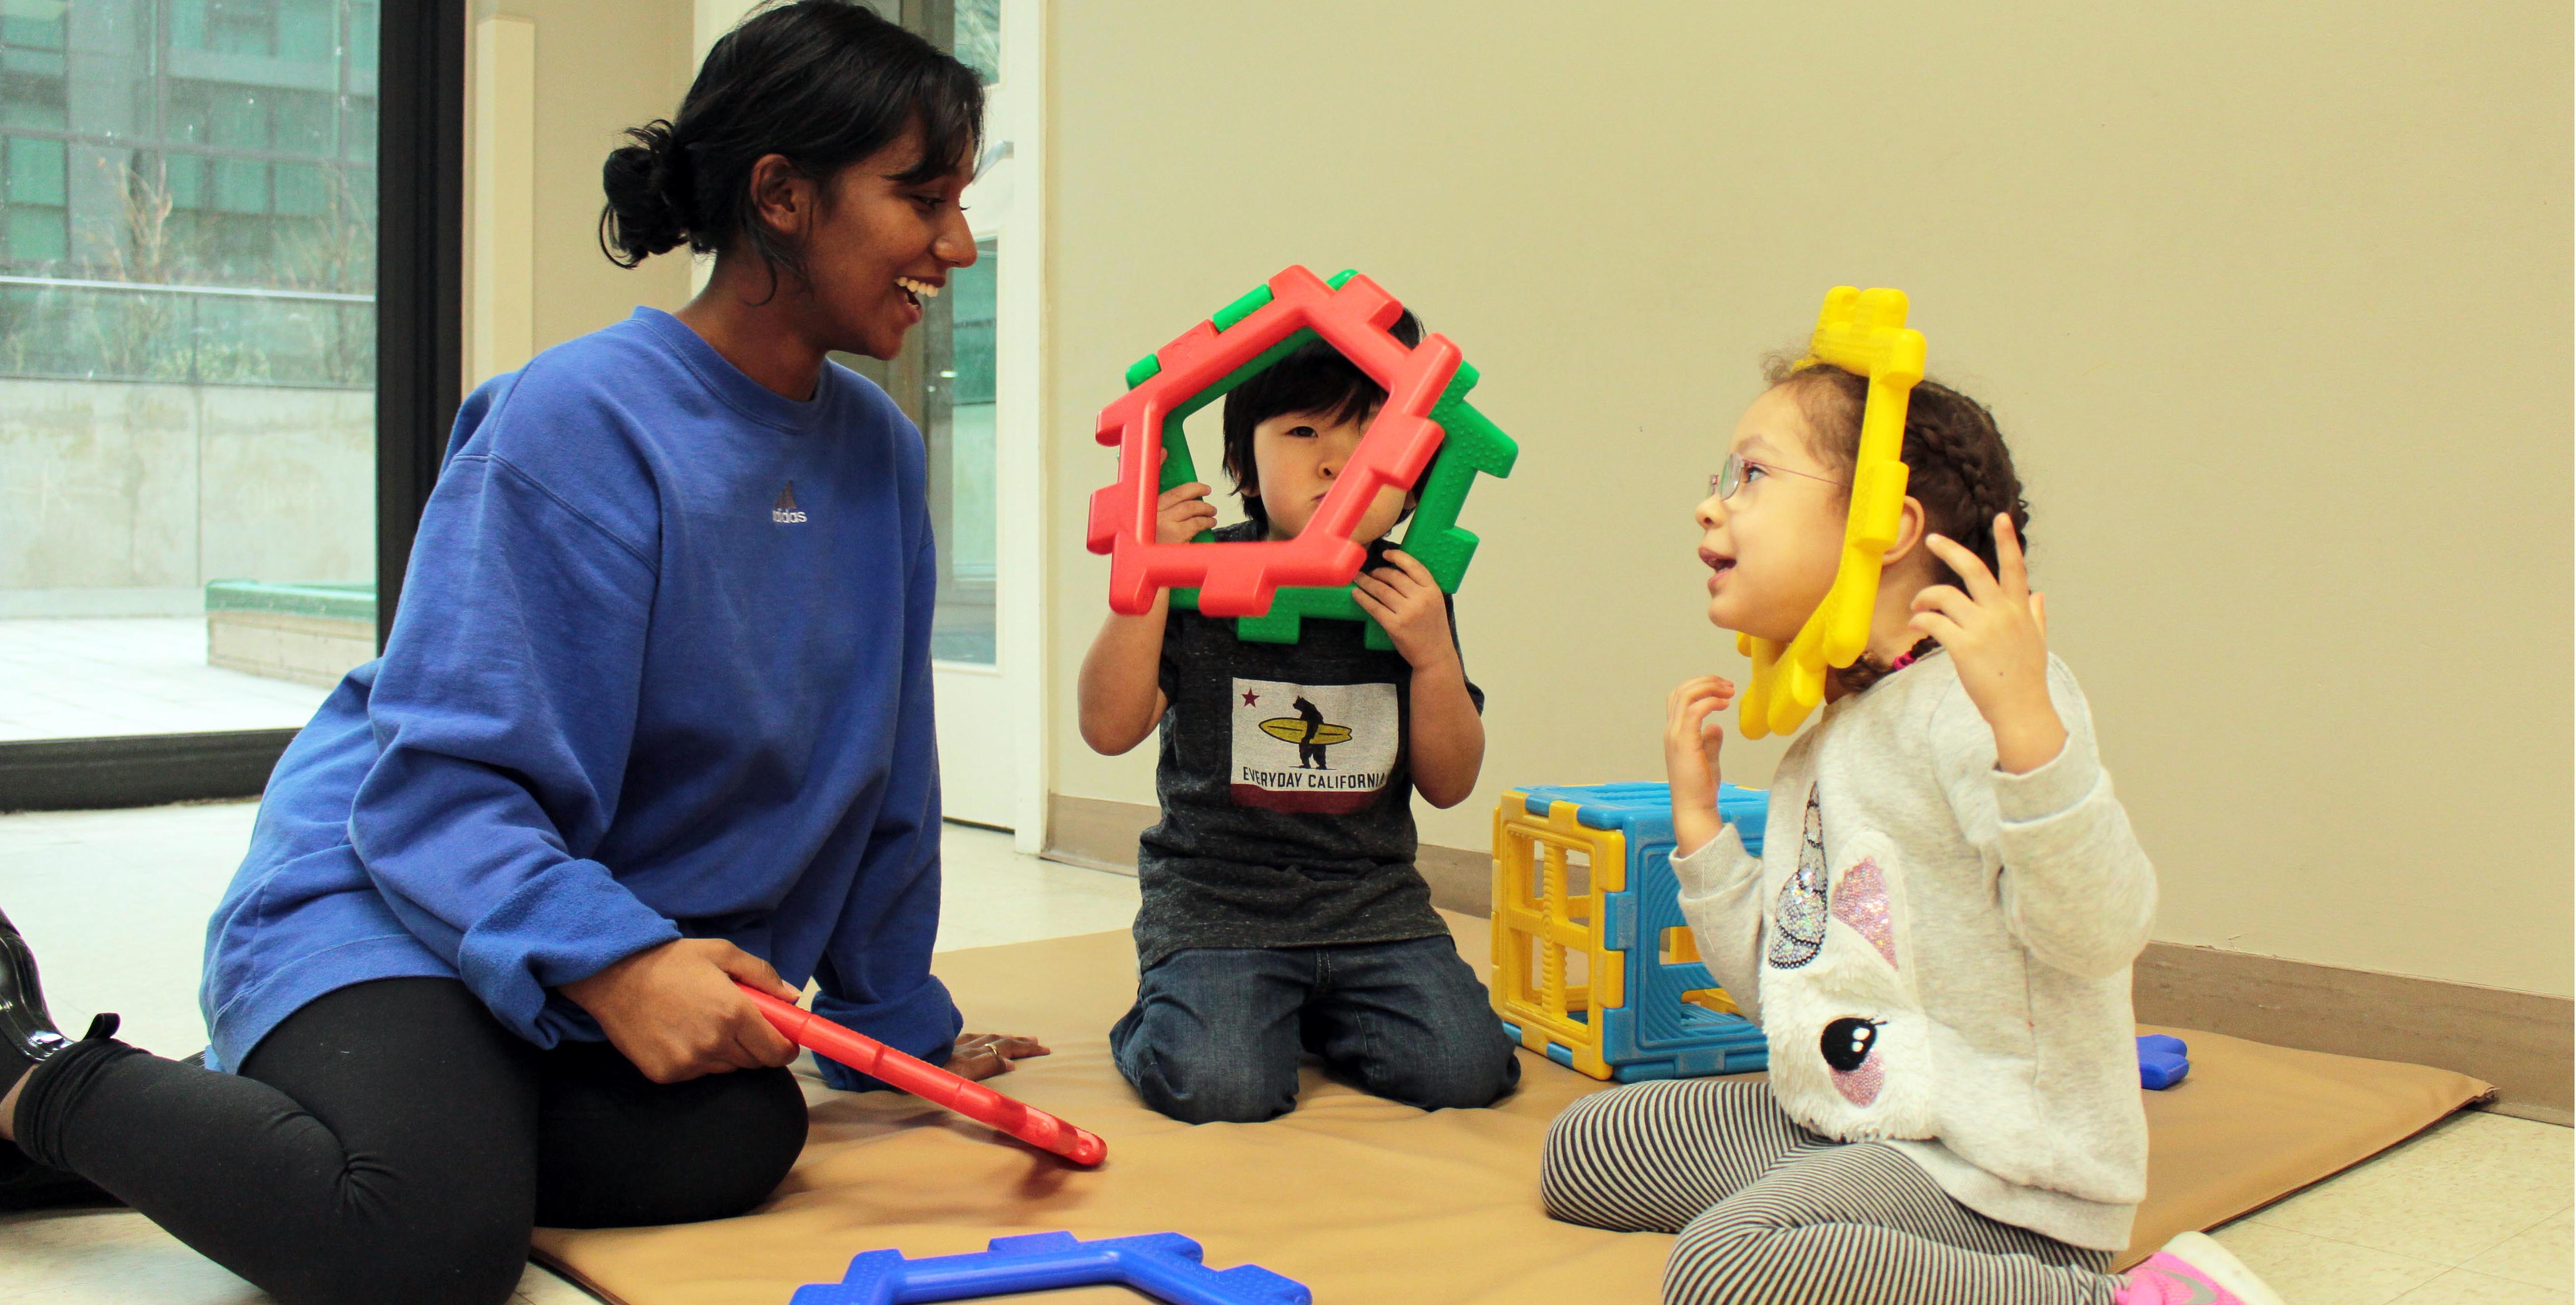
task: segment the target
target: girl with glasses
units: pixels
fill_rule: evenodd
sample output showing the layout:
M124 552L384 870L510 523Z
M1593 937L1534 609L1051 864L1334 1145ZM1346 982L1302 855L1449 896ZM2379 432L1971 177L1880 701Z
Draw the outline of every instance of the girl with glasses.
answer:
M1828 678L1826 709L1777 767L1764 857L1752 857L1715 809L1723 719L1736 687L1716 674L1687 680L1670 694L1665 742L1683 907L1711 973L1768 1035L1769 1082L1686 1080L1639 1083L1589 1097L1558 1117L1546 1142L1542 1191L1554 1217L1606 1228L1677 1233L1663 1292L1668 1302L1985 1302L2060 1305L2278 1305L2277 1298L2211 1239L2188 1233L2126 1276L2109 1273L2145 1191L2147 1139L2134 1046L2129 973L2155 915L2156 880L2098 757L2086 702L2070 670L2048 652L2042 600L2029 589L2022 540L2029 513L2010 456L1986 407L1930 381L1914 388L1902 438L1910 495L1883 565L1867 652ZM1786 644L1831 588L1843 544L1867 381L1844 370L1774 364L1770 387L1743 415L1697 515L1712 624Z

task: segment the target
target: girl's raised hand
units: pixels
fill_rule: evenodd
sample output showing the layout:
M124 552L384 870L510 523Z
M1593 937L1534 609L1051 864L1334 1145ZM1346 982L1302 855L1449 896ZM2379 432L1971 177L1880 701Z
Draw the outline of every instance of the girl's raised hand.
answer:
M1712 719L1730 704L1737 686L1721 676L1705 675L1684 682L1668 695L1665 756L1675 834L1677 855L1689 855L1717 836L1721 822L1718 812L1719 757L1723 734L1723 721L1710 729Z
M1933 585L1914 596L1909 629L1938 640L1951 656L1963 687L1995 734L1999 768L2018 774L2046 765L2062 749L2067 734L2049 696L2044 604L2029 588L2024 556L2009 516L1998 513L1994 529L2001 575L1989 570L1977 555L1955 541L1936 534L1925 537L1927 546L1957 573L1965 586Z

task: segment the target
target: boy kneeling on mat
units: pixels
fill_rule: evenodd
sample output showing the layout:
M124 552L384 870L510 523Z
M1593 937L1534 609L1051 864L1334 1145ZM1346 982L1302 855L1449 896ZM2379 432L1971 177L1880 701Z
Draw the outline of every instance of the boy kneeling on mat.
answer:
M1382 538L1413 506L1405 492L1384 488L1353 535L1370 546L1354 591L1359 606L1389 632L1395 652L1368 649L1359 623L1308 620L1296 645L1239 641L1231 620L1171 609L1164 593L1143 616L1109 616L1084 662L1079 689L1083 738L1100 753L1120 755L1162 726L1157 786L1163 819L1140 839L1139 997L1109 1035L1117 1066L1152 1107L1183 1122L1260 1122L1294 1108L1303 1050L1371 1092L1426 1109L1487 1106L1515 1083L1519 1069L1479 979L1458 955L1417 868L1412 792L1445 809L1472 794L1484 752L1480 691L1466 679L1446 596L1426 569ZM1320 340L1302 347L1230 393L1224 409L1224 462L1250 519L1215 531L1218 542L1293 539L1305 528L1386 398L1384 389ZM1157 538L1184 543L1215 525L1210 486L1192 482L1161 495ZM1408 345L1419 343L1420 326L1408 312L1392 329Z

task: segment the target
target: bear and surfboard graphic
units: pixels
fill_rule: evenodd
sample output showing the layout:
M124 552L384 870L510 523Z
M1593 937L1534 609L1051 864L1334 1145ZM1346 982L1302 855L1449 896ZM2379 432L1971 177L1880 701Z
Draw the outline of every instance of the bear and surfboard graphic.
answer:
M1386 786L1397 751L1401 713L1395 684L1313 685L1235 678L1229 787L1236 805L1284 811L1334 814L1358 811L1373 803Z

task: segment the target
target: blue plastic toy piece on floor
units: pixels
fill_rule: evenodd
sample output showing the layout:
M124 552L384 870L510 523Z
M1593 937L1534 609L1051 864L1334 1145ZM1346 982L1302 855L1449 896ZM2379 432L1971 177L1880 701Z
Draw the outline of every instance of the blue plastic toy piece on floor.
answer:
M2181 1082L2187 1077L2190 1068L2187 1045L2183 1040L2167 1035L2144 1035L2137 1038L2137 1043L2142 1086L2148 1090L2165 1090Z
M1302 1284L1248 1263L1218 1272L1204 1266L1202 1246L1186 1236L1170 1233L1081 1241L1067 1231L993 1238L988 1251L912 1260L893 1250L868 1251L854 1257L842 1283L805 1285L794 1293L790 1305L878 1305L959 1300L1096 1284L1122 1284L1172 1305L1311 1305L1311 1292Z

